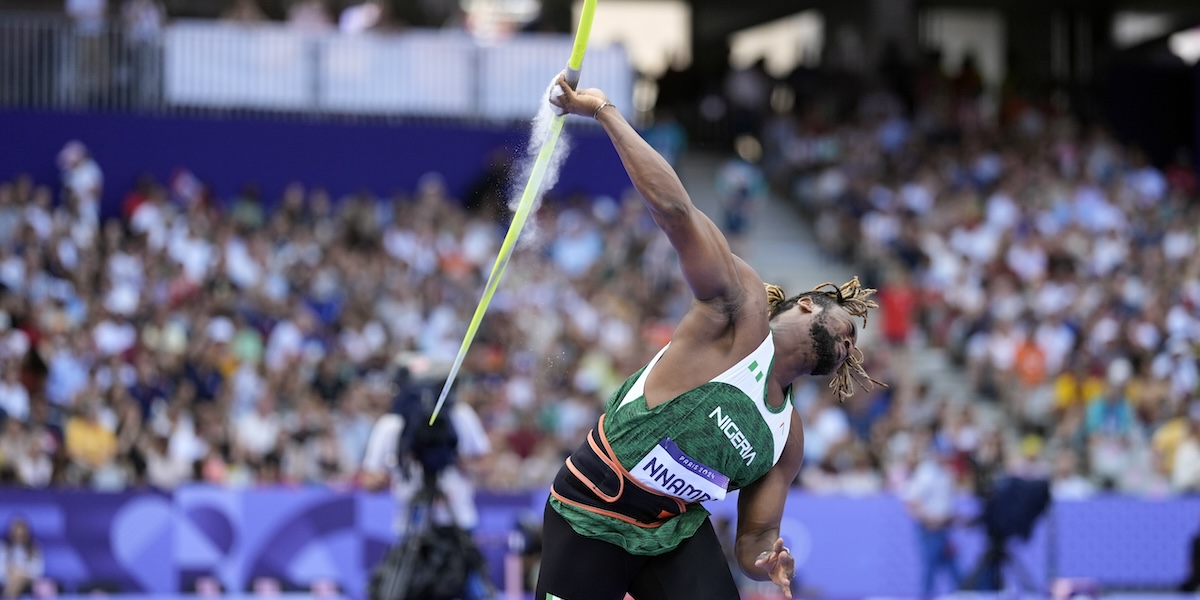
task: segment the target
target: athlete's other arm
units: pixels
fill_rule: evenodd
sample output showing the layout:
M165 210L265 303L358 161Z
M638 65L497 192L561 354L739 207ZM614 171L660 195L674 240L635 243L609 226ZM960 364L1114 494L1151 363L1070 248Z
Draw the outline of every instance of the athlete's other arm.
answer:
M736 298L741 291L735 259L723 234L707 215L695 207L676 173L667 161L644 140L599 89L572 90L561 76L557 82L564 95L550 98L551 103L569 113L587 117L595 116L611 139L632 182L643 198L657 224L665 232L680 257L682 274L698 300L705 301Z
M803 427L798 414L793 410L789 436L779 461L762 477L739 492L735 554L742 571L751 578L762 581L770 580L781 587L786 597L791 598L790 583L794 573L794 559L779 535L780 525L788 493L800 469L803 459Z

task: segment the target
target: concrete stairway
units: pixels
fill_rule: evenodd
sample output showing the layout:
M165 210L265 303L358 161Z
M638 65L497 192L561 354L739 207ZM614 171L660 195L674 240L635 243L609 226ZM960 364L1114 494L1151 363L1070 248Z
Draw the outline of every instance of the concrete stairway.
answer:
M781 198L771 197L758 214L752 226L747 260L765 280L782 286L787 293L793 294L825 281L844 282L857 273L851 265L829 258L819 250L810 225L794 205ZM921 346L910 352L907 371L916 380L930 381L934 397L945 398L957 403L972 402L979 410L978 415L984 423L996 418L989 405L975 401L963 372L952 363L942 349ZM695 204L720 223L719 199L715 185L715 174L725 159L719 155L691 152L684 157L678 172ZM877 330L870 328L863 333L867 345Z
M748 256L743 257L757 270L764 280L782 286L787 293L793 294L826 281L843 282L853 275L852 267L826 258L819 251L810 229L799 213L782 199L772 197L756 216L752 226ZM715 186L715 176L724 159L715 155L693 152L686 155L679 169L679 173L695 204L720 224L719 198Z

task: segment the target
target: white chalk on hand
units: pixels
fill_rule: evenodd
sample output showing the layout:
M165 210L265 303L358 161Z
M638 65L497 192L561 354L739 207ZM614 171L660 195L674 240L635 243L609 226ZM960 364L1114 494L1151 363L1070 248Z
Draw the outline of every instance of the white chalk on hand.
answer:
M564 93L563 89L558 84L558 79L557 75L552 82L549 89L549 98L553 99L561 97ZM563 116L565 113L564 109L551 103L551 108L556 116Z

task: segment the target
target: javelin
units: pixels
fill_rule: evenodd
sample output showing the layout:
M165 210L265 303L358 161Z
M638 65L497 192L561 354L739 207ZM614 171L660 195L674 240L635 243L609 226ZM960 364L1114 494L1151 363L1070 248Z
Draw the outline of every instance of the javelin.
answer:
M554 117L551 123L547 137L539 152L514 216L487 281L483 295L475 311L459 350L429 421L430 426L436 420L453 384L483 317L494 295L517 241L541 188L544 177L563 127L566 114ZM565 76L567 83L574 89L577 85L580 77L582 63L591 29L596 0L585 0Z

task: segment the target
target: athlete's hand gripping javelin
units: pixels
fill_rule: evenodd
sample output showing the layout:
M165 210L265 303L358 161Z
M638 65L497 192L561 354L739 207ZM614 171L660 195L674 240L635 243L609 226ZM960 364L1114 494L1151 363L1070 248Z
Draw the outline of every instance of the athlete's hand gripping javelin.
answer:
M604 92L595 88L588 88L574 91L567 82L565 76L560 74L556 83L562 91L561 95L551 94L550 103L557 107L565 114L572 114L591 118L595 118L603 107L612 105Z

